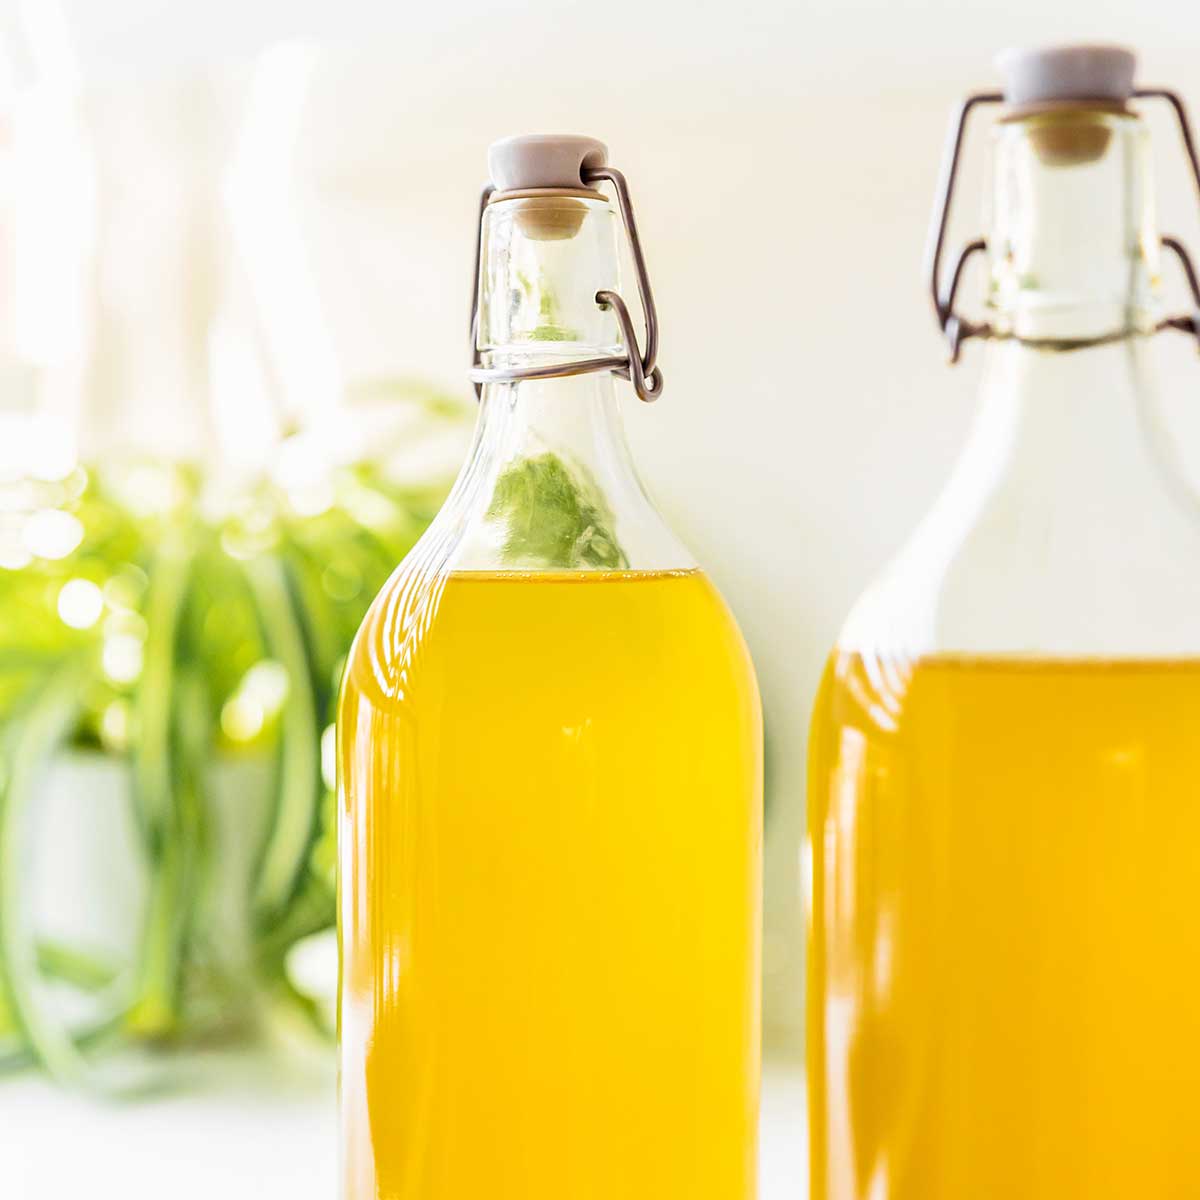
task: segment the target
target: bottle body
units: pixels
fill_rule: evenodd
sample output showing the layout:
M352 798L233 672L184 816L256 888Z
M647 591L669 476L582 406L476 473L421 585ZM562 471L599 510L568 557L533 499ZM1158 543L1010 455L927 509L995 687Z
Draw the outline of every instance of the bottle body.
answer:
M756 1195L760 984L761 718L752 665L736 624L718 594L647 501L626 452L610 374L487 386L474 448L446 507L374 603L346 664L339 715L342 1159L345 1200L508 1198L752 1199ZM600 202L564 200L564 220L544 195L526 212L513 200L485 214L483 342L498 328L490 361L554 361L609 349L596 317L596 281L578 281L570 238L600 262L593 222L609 217Z
M758 1019L759 723L753 680L739 634L711 585L699 572L600 572L542 575L465 572L448 577L434 618L413 651L402 699L380 695L368 646L380 644L383 605L367 623L348 669L342 710L343 936L342 1076L346 1196L747 1197L754 1194Z
M1200 1084L1200 1020L1194 1002L1200 937L1193 917L1200 894L1200 793L1195 732L1200 721L1200 660L1021 659L933 656L914 665L897 712L883 721L870 702L872 669L858 655L835 655L827 669L812 733L810 834L812 900L809 1038L814 1198L868 1197L876 1179L896 1198L1172 1196L1191 1174L1195 1151L1188 1101Z
M1186 1100L1200 1084L1200 1023L1194 1006L1200 878L1200 518L1170 469L1147 365L1145 204L1132 118L1074 112L1048 131L1041 118L1001 132L1000 193L1009 203L991 245L998 311L976 426L948 487L910 542L852 612L828 664L812 722L806 847L809 923L808 1067L813 1200L889 1195L894 1200L1166 1196L1185 1195L1195 1164ZM1086 205L1101 212L1089 229Z

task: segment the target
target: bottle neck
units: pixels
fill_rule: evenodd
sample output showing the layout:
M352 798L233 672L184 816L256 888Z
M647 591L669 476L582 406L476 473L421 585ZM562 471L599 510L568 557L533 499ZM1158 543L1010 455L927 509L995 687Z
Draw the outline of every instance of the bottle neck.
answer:
M1123 111L1061 107L1054 110L1011 118L997 127L994 155L991 229L988 241L991 264L989 302L997 335L1065 349L1152 330L1155 319L1154 281L1158 273L1158 246L1144 126L1136 116Z
M482 229L478 345L485 367L538 366L620 353L621 337L614 314L596 304L597 291L619 288L615 218L607 200L595 193L522 194L490 203L485 210Z
M1125 110L1059 107L1010 119L998 125L994 149L989 295L996 337L988 348L980 421L969 457L987 459L995 468L1036 488L1042 475L1083 491L1138 472L1151 490L1162 491L1153 476L1169 456L1146 344L1157 323L1158 240L1148 159L1148 138L1141 120Z
M575 375L485 385L474 444L453 495L440 514L430 541L445 546L457 569L532 571L626 571L691 568L695 562L662 521L639 480L624 433L618 392L612 373L596 371ZM504 198L487 206L482 231L478 346L484 367L535 367L620 354L620 333L613 314L596 304L597 291L618 288L615 218L606 200L597 195L555 194Z

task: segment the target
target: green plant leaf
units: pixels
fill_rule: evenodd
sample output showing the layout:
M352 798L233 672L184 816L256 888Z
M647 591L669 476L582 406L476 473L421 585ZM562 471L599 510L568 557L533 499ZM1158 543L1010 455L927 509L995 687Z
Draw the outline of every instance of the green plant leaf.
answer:
M286 668L290 692L284 709L278 761L278 784L272 817L259 862L254 885L253 910L261 927L278 920L299 886L318 827L321 788L320 773L320 731L314 689L318 684L314 679L302 624L295 610L293 596L282 561L272 556L249 563L247 570L269 651Z
M69 1029L38 1001L38 950L23 903L22 834L25 820L35 798L38 785L53 754L73 730L79 714L81 685L88 668L81 658L71 658L50 676L21 718L13 720L6 731L8 774L0 793L0 979L6 995L6 1007L31 1055L63 1082L82 1082L89 1076L88 1067Z
M502 472L496 483L487 517L504 523L503 557L514 564L566 569L590 568L615 570L627 567L629 562L615 535L613 514L591 474L581 465L570 466L560 457L550 451L534 457L517 460Z

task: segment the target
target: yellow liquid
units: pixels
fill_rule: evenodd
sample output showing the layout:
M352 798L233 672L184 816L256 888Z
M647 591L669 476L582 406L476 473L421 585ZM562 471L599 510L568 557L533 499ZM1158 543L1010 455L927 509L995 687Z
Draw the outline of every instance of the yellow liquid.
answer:
M391 584L365 622L348 665L340 713L343 1193L347 1200L748 1200L755 1195L759 1025L761 727L753 671L737 628L708 580L697 572L575 574L455 573L434 596L413 579Z
M813 1200L886 1197L890 1200L1155 1200L1200 1196L1200 1155L1195 1108L1200 1091L1200 662L1062 662L935 658L887 677L843 655L830 663L818 702L811 755L809 837L812 888L809 966L809 1065Z

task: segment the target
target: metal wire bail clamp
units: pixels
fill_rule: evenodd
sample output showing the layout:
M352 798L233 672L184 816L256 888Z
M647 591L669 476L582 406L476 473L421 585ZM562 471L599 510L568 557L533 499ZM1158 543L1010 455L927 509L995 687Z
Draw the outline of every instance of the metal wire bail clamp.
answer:
M926 249L926 272L937 322L948 340L951 364L958 362L963 342L974 337L990 337L994 331L989 323L969 321L955 311L954 304L965 266L972 256L987 250L986 238L977 238L967 243L959 252L951 270L944 275L941 265L955 184L969 117L978 106L1003 103L1005 98L1002 92L982 92L969 95L961 104L953 116L944 149L943 162ZM1162 235L1160 244L1173 253L1181 265L1192 299L1193 313L1164 318L1156 330L1171 328L1193 335L1200 346L1200 279L1185 245L1177 237ZM1200 198L1200 160L1185 104L1178 93L1166 88L1136 88L1130 98L1163 100L1171 106L1179 128L1186 157Z
M581 175L585 184L609 182L613 187L634 262L638 289L645 320L644 349L640 349L632 317L622 297L612 290L599 290L594 297L599 308L612 310L620 328L627 351L625 355L602 356L567 363L528 367L489 368L482 365L482 355L478 345L479 297L482 266L482 239L477 237L470 321L471 367L468 374L479 397L485 384L566 377L598 372L611 372L631 382L638 397L645 402L654 402L663 392L662 370L656 365L658 347L658 319L644 254L625 177L616 167L583 168ZM490 184L481 193L479 216L480 223L494 189Z

